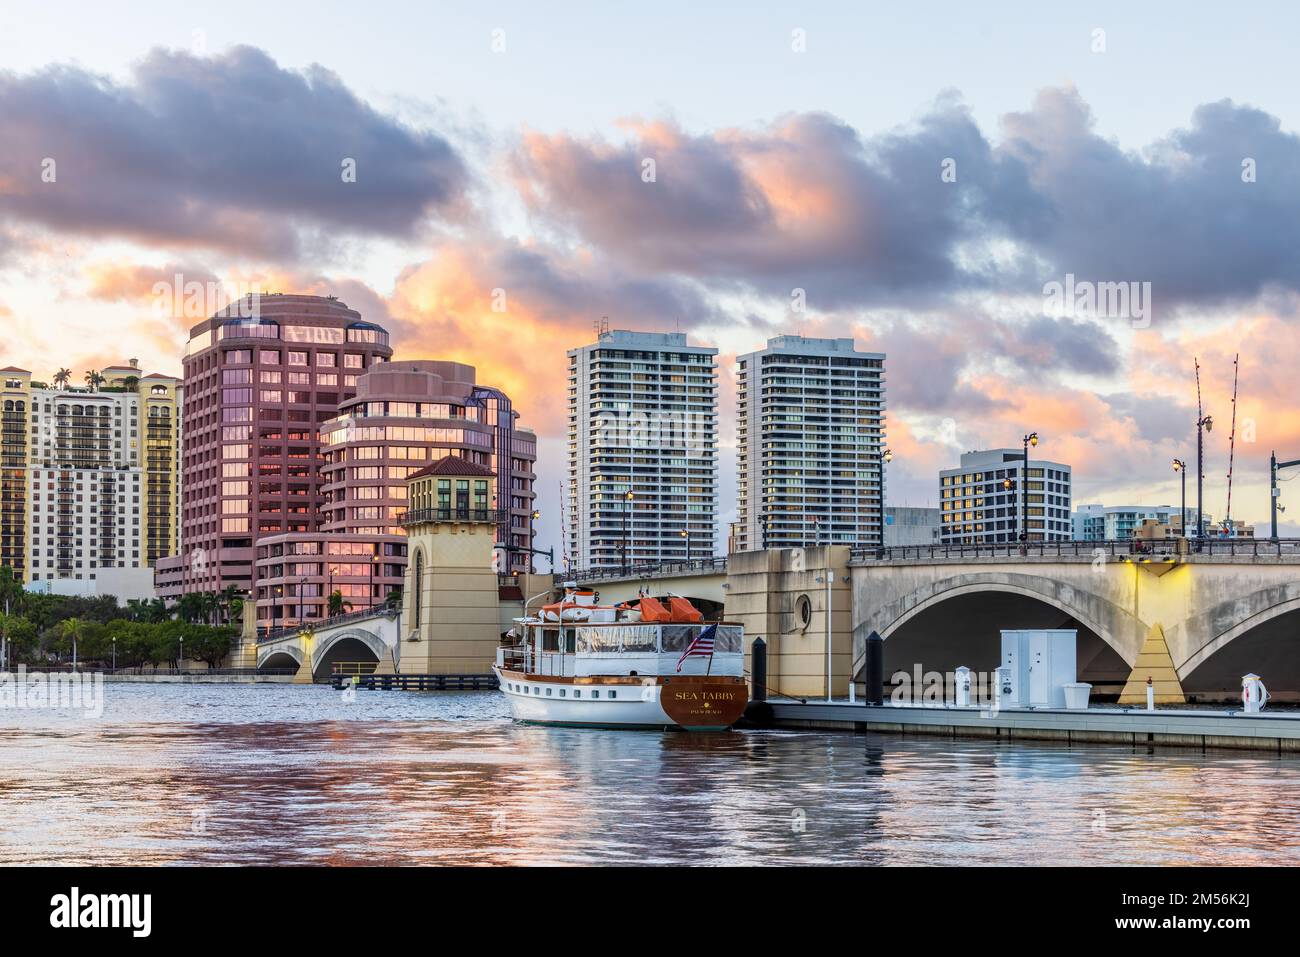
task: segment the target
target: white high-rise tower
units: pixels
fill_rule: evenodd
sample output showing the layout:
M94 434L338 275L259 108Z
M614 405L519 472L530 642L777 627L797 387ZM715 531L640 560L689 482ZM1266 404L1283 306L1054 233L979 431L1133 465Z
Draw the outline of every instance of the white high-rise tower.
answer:
M737 551L825 544L848 545L882 545L884 422L885 403L884 354L855 351L853 339L825 339L783 336L768 340L767 348L737 358L738 519L734 545Z
M714 551L717 510L717 349L688 345L685 334L601 330L596 343L569 351L569 465L566 525L569 560L573 569L610 568L711 557Z

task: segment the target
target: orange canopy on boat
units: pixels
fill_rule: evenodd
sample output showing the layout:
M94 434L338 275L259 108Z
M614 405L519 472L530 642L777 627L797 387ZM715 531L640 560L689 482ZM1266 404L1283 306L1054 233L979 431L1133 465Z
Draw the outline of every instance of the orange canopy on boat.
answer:
M699 623L703 621L703 615L686 599L678 597L669 597L666 603L652 597L641 597L636 605L641 613L641 620L645 622L670 623Z
M680 597L672 596L669 600L669 608L670 620L675 622L696 623L703 623L703 614L691 604L689 600Z

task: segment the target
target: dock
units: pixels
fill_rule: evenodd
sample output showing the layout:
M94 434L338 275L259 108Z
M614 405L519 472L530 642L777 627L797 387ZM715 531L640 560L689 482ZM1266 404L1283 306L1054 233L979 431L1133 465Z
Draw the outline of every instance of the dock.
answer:
M927 706L873 705L843 701L811 700L752 702L744 722L751 727L799 728L989 738L1001 741L1028 740L1082 743L1118 744L1131 747L1174 746L1207 749L1245 749L1279 753L1300 753L1300 712L1263 712L1250 714L1240 711L1095 707L1083 710L936 705Z

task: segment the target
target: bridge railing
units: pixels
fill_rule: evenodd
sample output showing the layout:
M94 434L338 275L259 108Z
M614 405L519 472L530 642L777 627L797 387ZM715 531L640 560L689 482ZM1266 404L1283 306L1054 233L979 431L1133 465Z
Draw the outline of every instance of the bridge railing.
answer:
M646 563L624 566L605 567L558 573L554 576L557 583L569 580L581 582L604 580L623 580L635 578L666 577L678 574L717 571L725 572L727 567L727 558L723 556L714 556L709 558L659 563Z
M908 561L956 560L987 557L1028 558L1069 558L1092 559L1100 552L1109 557L1171 556L1181 554L1197 556L1271 557L1292 556L1300 558L1300 539L1208 538L1199 541L1192 539L1171 538L1158 540L1054 541L1020 543L964 544L960 543L854 548L851 557L857 563Z
M317 631L353 621L384 615L391 618L397 617L401 610L401 604L385 604L381 604L331 617L305 621L297 625L289 626L257 633L257 643L263 643L298 634L305 630Z

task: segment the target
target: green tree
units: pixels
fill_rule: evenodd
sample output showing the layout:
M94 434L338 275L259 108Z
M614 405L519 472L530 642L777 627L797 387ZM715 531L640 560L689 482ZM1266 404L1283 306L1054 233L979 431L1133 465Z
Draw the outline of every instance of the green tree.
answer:
M72 376L71 370L66 368L60 368L54 375L53 380L60 389L66 389Z
M84 626L83 622L77 618L69 618L61 622L58 628L60 642L56 650L61 661L65 660L70 661L79 660L81 656L80 642Z
M186 656L204 661L211 668L217 668L228 655L235 635L235 629L227 626L192 626L192 630L185 636Z
M217 594L217 604L220 611L222 622L229 623L233 620L233 616L236 612L236 606L242 607L241 590L237 587L232 585L227 587Z
M327 614L330 617L336 617L344 614L345 610L351 610L354 605L350 602L345 600L341 592L337 589L329 595L328 601Z
M17 614L0 615L0 633L5 636L8 664L30 661L37 647L38 631L29 619Z

